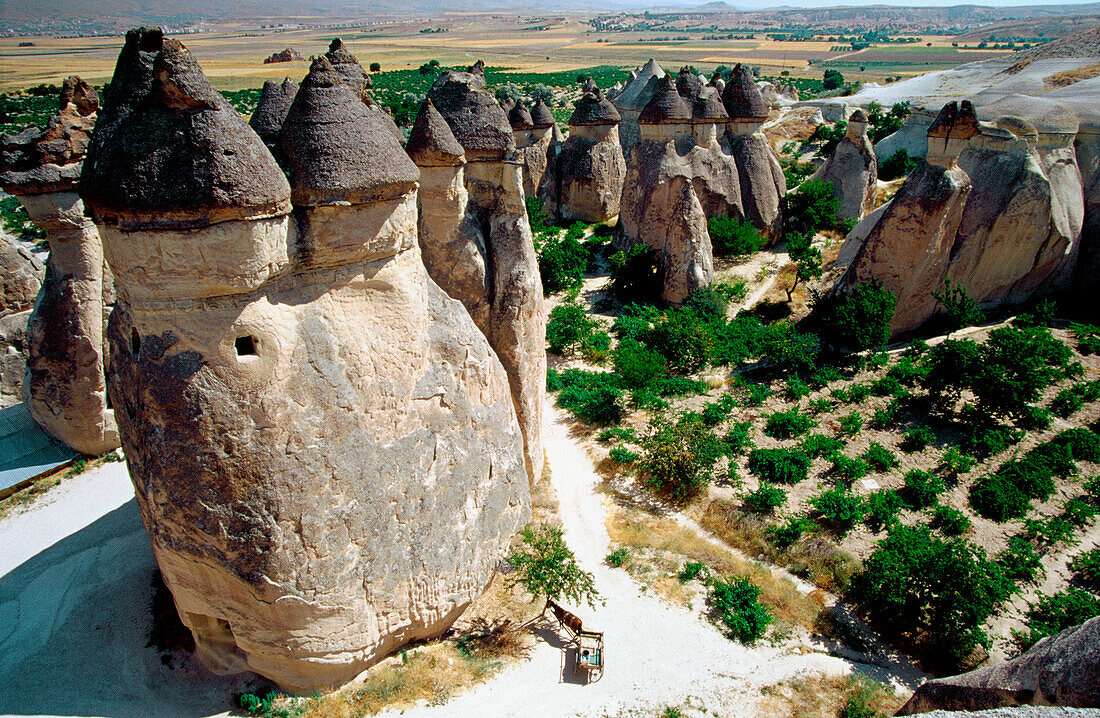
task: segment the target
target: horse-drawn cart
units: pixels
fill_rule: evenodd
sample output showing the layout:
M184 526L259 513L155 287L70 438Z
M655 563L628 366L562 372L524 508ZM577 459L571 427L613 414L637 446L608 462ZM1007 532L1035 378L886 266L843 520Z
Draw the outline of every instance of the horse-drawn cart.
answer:
M563 608L552 600L548 599L544 611L548 608L552 612L560 627L565 630L575 651L574 674L584 670L590 683L599 680L602 676L604 664L604 649L603 632L585 630L579 617Z

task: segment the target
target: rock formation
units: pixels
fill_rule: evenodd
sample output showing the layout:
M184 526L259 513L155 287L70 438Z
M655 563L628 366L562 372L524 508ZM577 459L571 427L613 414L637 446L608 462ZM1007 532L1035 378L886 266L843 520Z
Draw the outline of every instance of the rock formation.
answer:
M640 137L640 128L638 119L642 111L651 100L656 90L658 80L665 76L665 72L655 60L651 59L632 73L632 78L613 99L613 103L620 113L619 135L624 158L629 158L632 149Z
M289 47L280 52L277 52L264 59L264 64L272 64L299 61L303 61L306 59L296 50Z
M259 138L208 82L185 47L154 29L128 32L84 169L82 192L100 228L119 293L108 331L112 352L109 383L140 508L158 564L203 662L215 672L256 671L290 690L306 691L341 683L405 642L443 633L487 583L511 535L528 515L529 496L518 429L505 372L465 310L427 278L416 241L416 169L379 117L363 104L327 58L316 58L289 111L278 141L291 184Z
M577 103L569 121L570 131L553 164L546 173L540 193L547 213L557 221L579 220L590 223L611 222L619 215L620 205L626 168L618 135L619 114L614 105L598 90L585 93Z
M99 105L95 91L79 78L70 77L63 83L59 113L51 118L45 131L31 128L5 141L0 187L19 197L33 221L46 231L50 247L43 284L26 329L27 364L21 392L33 418L49 433L79 452L96 456L119 446L114 414L108 407L104 375L104 307L111 301L112 283L104 274L102 247L97 229L87 217L76 187Z
M543 459L541 432L546 370L545 331L541 281L523 193L523 167L516 151L513 133L506 114L487 91L480 61L467 72L446 71L437 78L428 94L465 153L466 164L464 170L471 220L463 222L464 232L474 232L467 245L484 248L486 286L475 295L451 295L467 306L477 321L481 303L489 304L487 316L478 323L507 371L519 422L524 434L526 466L532 482L541 474Z
M32 309L43 280L44 266L32 253L9 237L0 235L0 409L21 402L21 390L27 357L25 336Z
M1100 616L1040 641L1021 655L1002 664L947 678L930 680L920 686L896 715L912 715L937 710L980 711L1001 707L1026 705L1100 708Z
M850 118L845 136L825 163L815 173L811 179L820 179L832 185L834 194L841 202L836 215L843 219L858 219L874 208L877 186L877 163L873 146L867 134L867 119L863 111L857 109Z
M743 216L754 224L766 237L778 239L782 232L781 202L786 192L786 180L776 155L761 128L768 115L767 107L748 69L739 64L734 69L721 97L729 118L724 142L727 152L733 157L739 172L741 189L740 196Z
M547 168L547 153L552 137L552 129L555 123L551 110L540 98L530 112L521 100L513 104L508 111L509 122L513 130L515 144L523 162L523 183L525 196L532 197L537 195Z
M269 148L273 147L284 122L290 107L298 90L298 83L286 77L283 82L266 81L263 87L259 101L250 119L249 124Z
M917 327L942 309L930 293L942 290L946 278L966 290L981 306L1021 302L1033 296L1069 288L1078 257L1084 213L1084 193L1073 147L1078 122L1067 109L1045 100L1017 96L1005 98L979 109L982 116L991 120L979 122L969 103L947 105L929 129L927 158L916 168L870 230L840 283L845 287L863 281L877 280L897 295L898 303L892 328L896 332Z

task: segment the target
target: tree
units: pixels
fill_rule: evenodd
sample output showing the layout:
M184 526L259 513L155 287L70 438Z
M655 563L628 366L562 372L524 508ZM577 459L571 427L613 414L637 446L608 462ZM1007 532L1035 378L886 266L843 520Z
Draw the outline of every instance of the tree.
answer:
M812 236L820 230L834 227L836 223L836 215L840 204L839 199L834 192L832 184L819 179L805 181L796 192L786 195L784 199L784 229L787 234L804 234Z
M521 585L534 597L543 597L556 601L568 599L576 603L586 602L592 609L600 598L592 574L580 568L577 564L575 556L564 541L561 528L545 524L527 525L521 533L522 545L507 559L516 569L507 579L507 586Z
M553 309L550 313L547 325L547 342L552 353L561 354L577 349L589 335L597 329L598 323L589 318L582 307L574 303L564 303Z
M838 70L832 69L828 69L824 71L823 78L823 85L825 90L832 90L839 89L844 83L844 77Z
M658 423L656 432L644 441L645 452L640 462L652 487L677 501L690 498L710 482L715 464L724 451L720 441L699 417L688 414L676 423Z
M376 62L371 62L369 68L370 72L381 72L381 67L380 63Z
M932 292L932 296L943 306L948 322L948 330L953 331L965 327L979 324L985 319L975 299L958 283L952 284L950 277L944 277L944 288L942 292Z
M788 303L792 301L794 291L800 283L804 283L822 276L823 272L821 251L811 245L811 236L803 234L787 235L786 239L789 256L798 264L794 280L786 290Z
M842 345L861 350L884 346L890 338L890 327L897 301L895 296L876 282L865 282L850 289L847 293L836 299L826 309L825 322L835 341Z

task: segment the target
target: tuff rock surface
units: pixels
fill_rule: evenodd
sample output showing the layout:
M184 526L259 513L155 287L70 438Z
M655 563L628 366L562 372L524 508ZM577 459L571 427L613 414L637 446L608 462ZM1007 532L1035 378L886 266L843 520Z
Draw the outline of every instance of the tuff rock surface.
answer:
M508 110L510 123L513 129L514 140L523 164L523 184L525 197L536 197L547 170L548 150L553 138L554 118L550 109L540 98L529 112L521 100Z
M10 237L0 234L0 409L21 402L21 388L27 359L25 333L32 309L43 280L44 266L37 257Z
M920 686L896 715L911 715L940 710L949 711L983 711L995 708L1030 705L1078 708L1100 708L1100 616L1042 640L1021 655L1004 663L952 677L930 680Z
M873 146L868 137L866 117L862 110L856 110L850 118L845 137L840 141L832 154L811 178L827 182L832 186L834 195L841 201L836 215L843 219L859 219L874 207L877 185L877 163Z
M143 138L166 126L174 136L168 156L154 153L138 165L156 195L87 194L120 292L107 330L111 347L110 389L141 513L162 573L205 666L217 672L256 671L289 690L306 691L340 684L408 641L440 635L486 586L511 535L529 516L529 495L520 434L506 373L464 308L431 282L420 259L416 222L416 171L377 113L370 112L328 57L315 60L295 99L277 141L291 184L259 138L209 84L184 46L149 29L129 32L84 170L90 180L109 175Z
M482 270L474 264L467 282L449 284L459 294L451 294L468 308L507 372L524 441L524 454L529 477L532 482L541 474L544 459L542 447L542 410L546 378L545 331L541 280L525 203L523 168L506 113L487 91L481 61L465 72L446 71L438 77L427 95L464 151L465 163L463 180L468 197L466 207L460 216L458 201L450 202L452 221L458 224L462 238L456 241L470 257L476 247L483 255L485 284L479 291L474 280ZM445 268L431 267L432 274L446 272ZM432 261L426 252L425 261Z
M95 226L85 215L83 203L76 189L100 102L94 90L81 79L72 76L63 83L58 114L51 117L45 130L30 128L13 137L4 137L0 187L20 198L31 219L47 233L50 249L38 298L27 321L25 341L26 363L20 392L34 420L48 432L77 451L94 456L119 447L114 415L107 404L103 333L105 309L112 301L112 282L105 272L101 241ZM29 287L25 283L19 293L24 296ZM14 332L10 326L4 331L10 338Z

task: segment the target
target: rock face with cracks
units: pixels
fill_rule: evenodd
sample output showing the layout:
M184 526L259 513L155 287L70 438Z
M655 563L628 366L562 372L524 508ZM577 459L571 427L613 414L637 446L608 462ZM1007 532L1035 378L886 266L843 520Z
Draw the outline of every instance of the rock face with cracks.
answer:
M290 690L305 691L338 685L408 641L440 635L486 586L511 535L530 515L520 433L505 371L465 310L428 279L420 257L416 232L416 170L379 117L364 104L325 57L315 60L286 117L277 142L290 174L290 184L263 143L209 84L186 48L155 30L129 32L85 166L86 187L98 187L126 161L134 162L151 187L143 194L89 193L88 205L100 227L119 293L108 331L112 353L109 382L140 510L159 566L204 664L216 672L256 671ZM172 141L159 152L141 143L158 133Z
M591 223L612 222L619 214L626 168L618 134L620 116L614 105L597 90L584 94L577 104L569 122L570 132L545 177L541 194L547 212L557 221L579 220Z
M1088 708L1100 708L1100 616L1039 642L1019 656L1002 664L951 677L931 680L921 685L896 715L920 714L938 710L981 711L1003 707L1031 705Z
M469 202L461 215L457 203L451 205L452 219L465 239L459 240L471 254L475 247L484 254L485 289L478 291L473 281L462 282L461 294L451 294L468 308L506 369L523 435L526 465L532 484L541 473L544 458L541 434L546 371L545 328L541 282L523 191L523 165L517 154L511 125L505 112L487 91L480 61L467 72L446 71L437 78L427 96L450 129L465 155L464 182ZM425 261L430 262L435 253L425 253ZM430 266L432 274L447 270Z
M98 455L119 446L114 414L108 406L104 375L104 308L113 301L111 277L106 276L99 233L87 217L76 187L100 103L94 89L77 77L69 77L62 86L59 113L51 118L45 130L30 128L13 137L5 138L0 184L7 192L18 196L33 221L46 231L50 247L44 278L35 306L26 324L26 367L20 391L35 421L49 433L83 454Z
M43 264L28 250L7 236L0 236L0 409L21 402L21 390L27 357L25 332L35 300L42 283L44 272Z
M843 219L858 219L874 208L877 186L877 163L873 147L867 134L867 120L862 110L856 110L850 118L846 134L827 161L815 173L812 178L828 182L840 203L836 216Z

